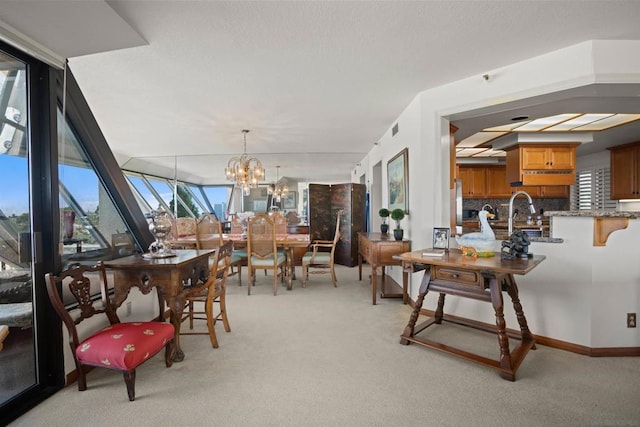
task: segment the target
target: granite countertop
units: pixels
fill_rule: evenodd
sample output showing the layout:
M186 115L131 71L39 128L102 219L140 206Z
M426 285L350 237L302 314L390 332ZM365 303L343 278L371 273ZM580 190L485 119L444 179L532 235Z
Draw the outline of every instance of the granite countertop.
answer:
M544 216L548 216L551 217L555 216L570 217L595 217L604 218L608 217L613 218L628 218L635 219L640 216L640 212L632 211L603 211L599 210L591 211L583 210L577 211L550 211L544 212Z

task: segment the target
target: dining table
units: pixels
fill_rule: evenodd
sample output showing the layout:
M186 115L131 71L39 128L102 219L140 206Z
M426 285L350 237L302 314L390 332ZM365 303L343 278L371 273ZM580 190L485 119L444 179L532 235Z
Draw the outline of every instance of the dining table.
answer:
M275 234L276 247L283 249L286 254L286 258L287 290L292 290L292 280L296 279L295 273L294 254L294 249L302 247L306 248L310 246L311 242L309 234ZM170 240L168 241L173 247L190 248L198 248L198 238L195 236L186 236ZM244 233L240 234L223 234L222 238L224 242L231 240L234 244L234 249L245 249L248 245L247 235ZM218 239L218 235L211 235L212 237L208 236L208 238Z
M105 265L113 274L113 285L114 291L111 301L115 308L120 307L127 297L132 287L136 287L145 295L156 289L159 303L159 321L163 321L165 316L165 303L169 310L169 318L175 329L175 350L172 356L173 362L181 362L184 358L184 353L181 348L179 339L186 293L190 287L201 285L209 278L209 257L214 253L216 249L198 250L175 250L173 255L164 257L154 257L148 254L136 254L116 259L105 261Z

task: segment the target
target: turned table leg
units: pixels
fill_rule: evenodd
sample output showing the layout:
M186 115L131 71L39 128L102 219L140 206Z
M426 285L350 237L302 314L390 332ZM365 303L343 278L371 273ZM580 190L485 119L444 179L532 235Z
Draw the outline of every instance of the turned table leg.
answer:
M505 379L515 381L515 376L513 372L513 368L509 346L508 337L506 333L506 324L503 311L504 307L501 286L501 281L494 277L490 278L490 286L491 300L495 313L498 339L500 348L500 360L501 376Z

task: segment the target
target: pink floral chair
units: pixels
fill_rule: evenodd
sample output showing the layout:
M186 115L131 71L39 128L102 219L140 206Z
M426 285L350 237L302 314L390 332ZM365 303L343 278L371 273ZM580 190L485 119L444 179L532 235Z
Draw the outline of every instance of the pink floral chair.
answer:
M130 401L135 400L135 387L136 367L152 357L164 348L165 352L165 363L168 368L173 364L171 358L174 347L175 328L172 324L153 321L149 322L140 322L120 323L115 310L108 298L107 279L104 264L101 262L94 266L72 265L66 270L57 275L46 274L47 291L53 307L67 328L69 336L69 344L75 361L79 391L87 390L85 366L93 366L122 371ZM98 315L105 315L108 325L80 341L77 326L83 321ZM68 312L61 299L61 286L67 286L77 301L77 306ZM101 300L95 301L91 299L90 288L92 278L101 282Z

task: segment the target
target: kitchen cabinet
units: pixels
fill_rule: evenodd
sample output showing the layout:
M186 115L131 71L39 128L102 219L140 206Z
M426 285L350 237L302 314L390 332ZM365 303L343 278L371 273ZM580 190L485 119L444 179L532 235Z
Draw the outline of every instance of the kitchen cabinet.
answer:
M522 169L527 170L562 170L575 168L575 149L572 147L542 147L536 146L530 147L524 146L521 151L522 161Z
M608 148L611 152L610 165L611 163L611 180L610 195L611 199L640 199L640 142Z
M536 144L516 145L505 149L507 153L506 165L507 169L507 182L512 183L517 183L524 186L561 185L572 185L575 180L575 161L576 155L575 150L578 144Z
M495 166L491 167L486 167L487 198L509 198L512 194L512 189L507 181L506 174L506 167L502 166Z
M539 186L520 186L514 187L510 186L507 180L507 170L505 166L492 166L459 166L459 176L462 180L462 186L463 198L510 198L516 191L525 191L533 198L569 198L569 185Z
M511 195L517 191L524 191L528 193L532 198L568 198L570 195L570 187L566 185L559 186L534 186L512 187Z
M460 174L459 176L462 181L462 192L463 198L487 198L486 171L486 167L460 167L459 170Z

